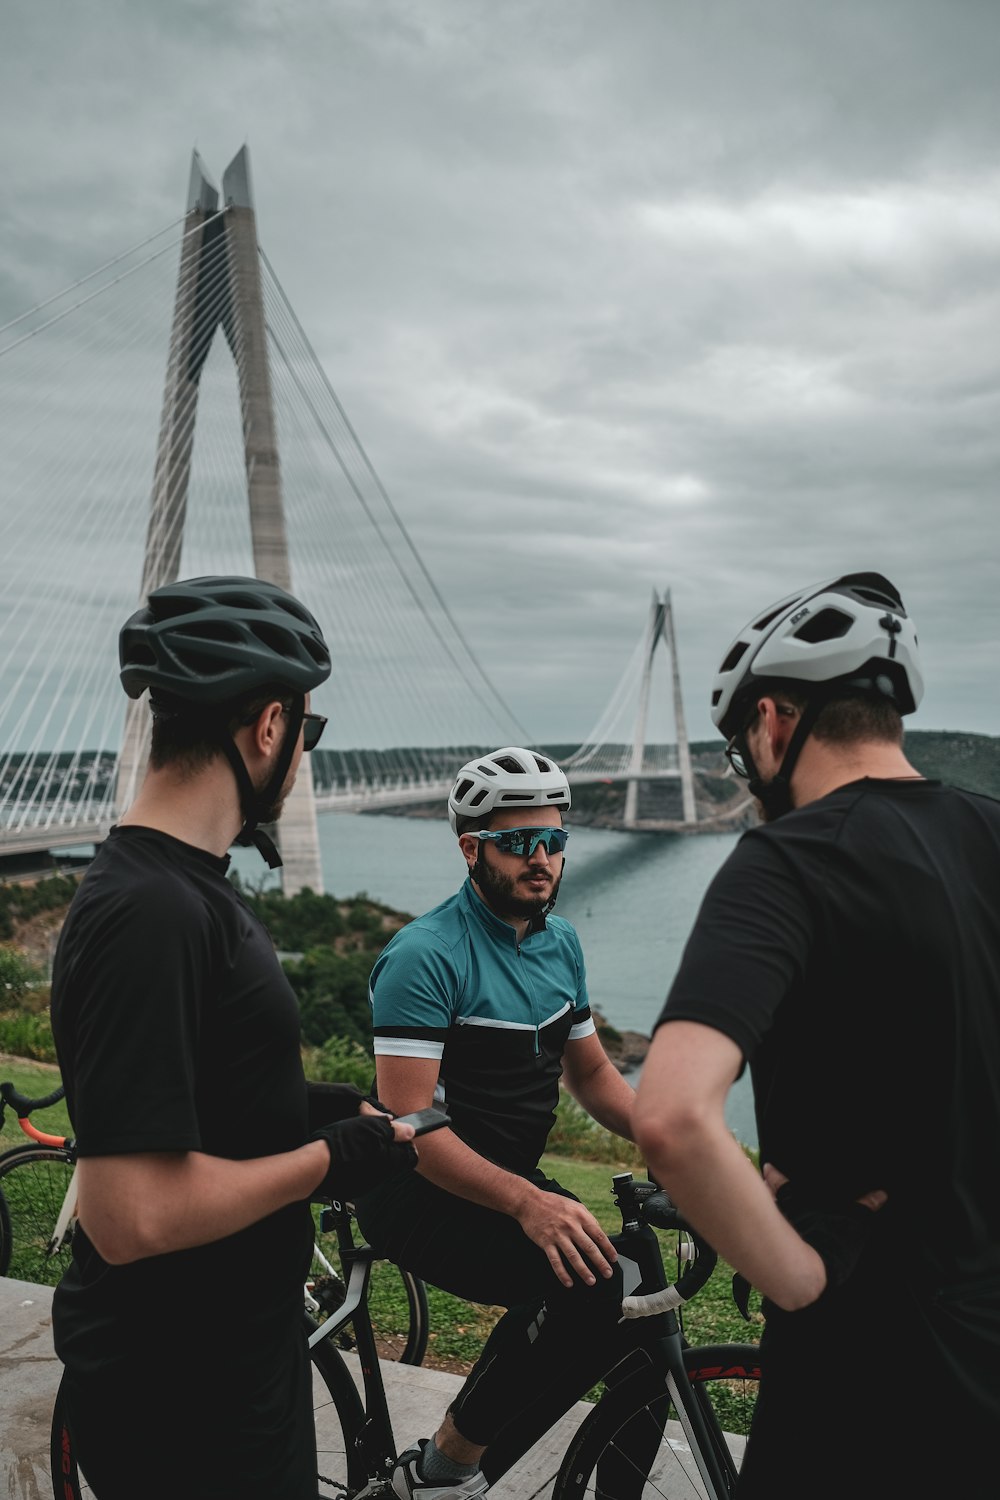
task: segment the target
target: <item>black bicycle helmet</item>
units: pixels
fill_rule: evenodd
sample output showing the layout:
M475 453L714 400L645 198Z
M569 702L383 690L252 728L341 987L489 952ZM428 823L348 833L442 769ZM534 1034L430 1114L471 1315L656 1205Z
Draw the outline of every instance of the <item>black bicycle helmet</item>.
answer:
M282 862L273 841L257 825L279 795L290 767L303 718L306 694L330 677L331 659L318 624L307 608L281 587L260 579L237 576L208 576L168 583L150 593L147 603L127 620L119 636L120 681L130 697L137 698L148 688L153 717L168 718L196 715L230 762L238 787L244 822L235 842L256 846L273 869ZM233 706L256 691L285 688L292 700L287 731L272 775L264 789L255 788L229 727Z
M137 698L145 690L205 706L230 702L267 685L279 684L304 695L330 677L331 659L316 619L298 600L278 586L255 578L231 576L208 576L165 584L151 593L147 604L132 615L119 632L120 681L130 697Z

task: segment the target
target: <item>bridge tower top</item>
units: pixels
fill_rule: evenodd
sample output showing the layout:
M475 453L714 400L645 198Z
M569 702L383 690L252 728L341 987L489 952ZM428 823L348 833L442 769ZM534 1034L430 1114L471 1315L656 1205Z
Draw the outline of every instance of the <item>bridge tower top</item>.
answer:
M242 414L243 443L254 575L292 591L253 196L248 147L244 145L226 168L222 181L223 208L219 209L219 193L197 151L193 152L155 467L140 595L143 603L152 590L179 577L190 479L200 380L216 330L221 327L236 366ZM283 861L282 880L287 895L307 886L321 893L323 884L310 762L305 756L285 806L279 838ZM150 721L147 703L142 699L129 703L116 792L119 812L132 800L148 756Z

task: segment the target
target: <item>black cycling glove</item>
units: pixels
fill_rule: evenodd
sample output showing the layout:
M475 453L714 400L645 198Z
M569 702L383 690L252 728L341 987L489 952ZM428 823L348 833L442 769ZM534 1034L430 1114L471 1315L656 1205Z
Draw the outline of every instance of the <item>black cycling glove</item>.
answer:
M383 1113L392 1116L392 1112L377 1099L373 1089L365 1095L352 1084L307 1080L308 1111L308 1129L310 1134L333 1122L352 1118L358 1113L361 1103L367 1102Z
M785 1217L799 1233L822 1257L827 1271L827 1292L841 1286L852 1274L871 1238L877 1213L861 1204L853 1201L833 1207L819 1204L791 1182L786 1182L777 1191L776 1202Z
M331 1160L327 1174L312 1192L311 1197L351 1200L397 1173L414 1168L417 1163L417 1153L411 1142L395 1142L391 1123L387 1118L366 1115L333 1122L314 1132L311 1138L324 1141L329 1148Z
M355 1117L365 1097L355 1085L318 1081L307 1081L308 1103L308 1129L311 1134L326 1125Z

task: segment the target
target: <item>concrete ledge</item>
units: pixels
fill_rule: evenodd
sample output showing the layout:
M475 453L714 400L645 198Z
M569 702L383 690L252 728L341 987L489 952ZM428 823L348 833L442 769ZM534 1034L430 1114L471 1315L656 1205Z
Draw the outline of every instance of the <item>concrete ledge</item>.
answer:
M0 1277L0 1495L29 1500L47 1500L52 1495L49 1444L51 1410L62 1370L53 1348L51 1322L52 1289ZM461 1377L432 1369L382 1362L383 1378L397 1445L402 1449L417 1438L432 1434L461 1383ZM508 1500L531 1500L549 1492L571 1432L591 1407L581 1402L539 1442L491 1492ZM347 1354L346 1359L360 1388L361 1379L356 1356Z

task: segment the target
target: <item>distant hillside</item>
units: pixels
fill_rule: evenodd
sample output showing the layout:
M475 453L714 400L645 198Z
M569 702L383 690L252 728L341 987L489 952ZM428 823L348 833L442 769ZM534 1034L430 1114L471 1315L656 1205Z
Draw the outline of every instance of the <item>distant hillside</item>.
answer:
M906 734L905 747L910 761L925 776L947 782L955 786L1000 798L1000 737L942 731L914 731Z
M925 776L1000 799L1000 737L956 731L930 731L910 730L905 737L905 750L913 765ZM704 773L723 766L721 739L691 742L690 751L695 767ZM546 745L546 749L557 761L567 759L579 747L562 745Z

